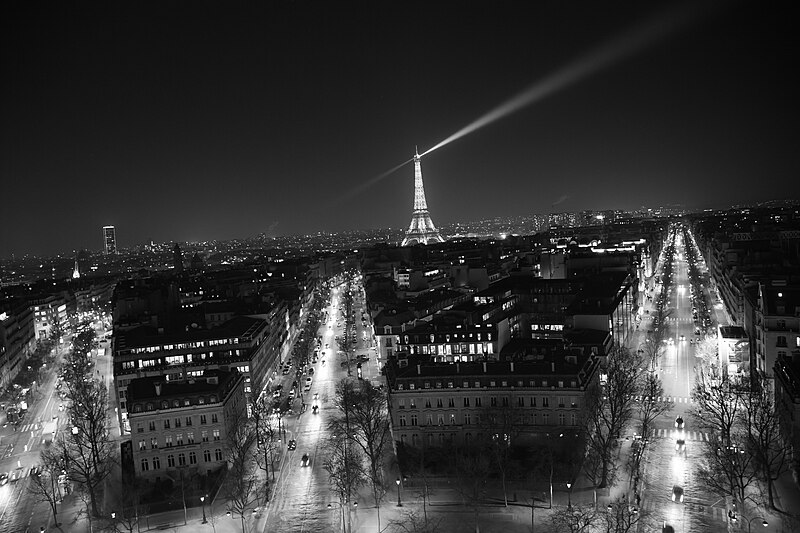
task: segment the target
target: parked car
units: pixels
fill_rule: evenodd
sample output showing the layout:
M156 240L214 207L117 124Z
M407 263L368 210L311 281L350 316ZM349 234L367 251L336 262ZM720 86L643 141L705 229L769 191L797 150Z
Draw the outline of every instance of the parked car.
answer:
M293 439L288 441L287 449L290 451L291 451L296 449L296 441Z

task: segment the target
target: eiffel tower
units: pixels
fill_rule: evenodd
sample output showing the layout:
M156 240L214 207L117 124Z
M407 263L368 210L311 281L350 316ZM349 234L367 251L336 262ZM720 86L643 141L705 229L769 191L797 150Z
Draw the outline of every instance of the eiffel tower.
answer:
M415 171L415 189L412 219L410 225L402 242L401 246L409 246L417 244L427 244L445 242L434 225L429 214L425 195L421 170L420 155L415 151L414 161Z

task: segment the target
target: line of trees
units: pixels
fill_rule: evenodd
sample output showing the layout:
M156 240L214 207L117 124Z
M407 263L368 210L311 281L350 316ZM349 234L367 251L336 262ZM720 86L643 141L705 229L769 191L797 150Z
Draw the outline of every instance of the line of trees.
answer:
M68 426L60 431L57 439L41 452L42 468L41 475L33 477L28 489L37 500L47 502L57 523L57 504L63 497L62 491L72 484L86 505L86 513L89 520L102 514L99 503L103 482L110 474L113 467L118 461L117 451L109 431L108 404L108 392L105 383L93 376L93 365L90 358L91 351L97 347L95 333L89 324L82 324L73 339L72 346L63 363L63 376L66 389Z
M344 377L336 385L333 403L338 412L329 423L329 430L333 436L327 457L323 460L323 464L329 476L329 482L339 498L340 505L344 508L348 508L355 492L362 486L366 484L370 487L380 523L380 505L385 495L388 485L384 477L384 468L387 455L391 447L388 412L385 395L366 381Z
M722 496L729 496L742 505L748 500L756 503L756 488L763 487L766 491L766 504L775 510L774 493L774 482L790 467L790 450L784 444L780 426L784 408L775 402L771 382L759 374L750 377L741 375L717 374L705 367L700 368L692 394L694 405L691 411L695 425L709 434L710 438L703 445L702 463L698 471L700 479L712 490Z

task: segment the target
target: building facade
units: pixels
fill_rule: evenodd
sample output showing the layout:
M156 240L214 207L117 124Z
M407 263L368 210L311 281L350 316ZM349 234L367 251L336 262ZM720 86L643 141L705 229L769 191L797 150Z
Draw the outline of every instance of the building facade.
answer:
M187 474L206 475L227 464L226 441L229 431L247 415L243 375L235 369L207 370L193 379L167 382L160 377L137 378L128 385L128 397L131 410L129 417L132 429L131 435L134 471L137 478L159 481L163 476L176 480Z
M258 317L239 316L216 328L209 330L193 330L169 333L146 327L116 333L113 340L115 390L118 401L121 426L127 430L132 431L128 418L130 414L128 388L135 379L145 377L161 378L165 383L201 377L208 370L224 367L235 368L243 375L245 393L260 392L280 365L281 346L274 346L269 340L273 337L266 319Z
M520 443L546 433L578 426L580 410L587 391L599 378L600 357L562 352L524 361L489 361L470 363L434 363L425 358L412 357L393 359L387 367L387 377L389 388L389 406L393 438L400 444L417 448L425 446L448 447L478 443L490 433L504 430L499 425L505 425Z
M36 342L33 312L27 301L15 298L0 300L0 389L8 386L18 374L24 362L34 351Z

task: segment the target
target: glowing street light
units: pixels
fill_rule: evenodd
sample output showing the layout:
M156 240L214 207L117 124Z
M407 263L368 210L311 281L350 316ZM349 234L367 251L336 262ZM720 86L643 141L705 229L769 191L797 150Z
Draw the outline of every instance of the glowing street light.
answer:
M202 522L203 524L207 523L207 519L206 517L204 503L206 496L201 496L200 498L201 502L203 517Z
M401 482L401 481L399 477L397 477L396 481L398 497L398 501L397 506L402 508L400 488Z
M571 489L572 483L568 482L566 484L568 491L568 508L571 508Z

